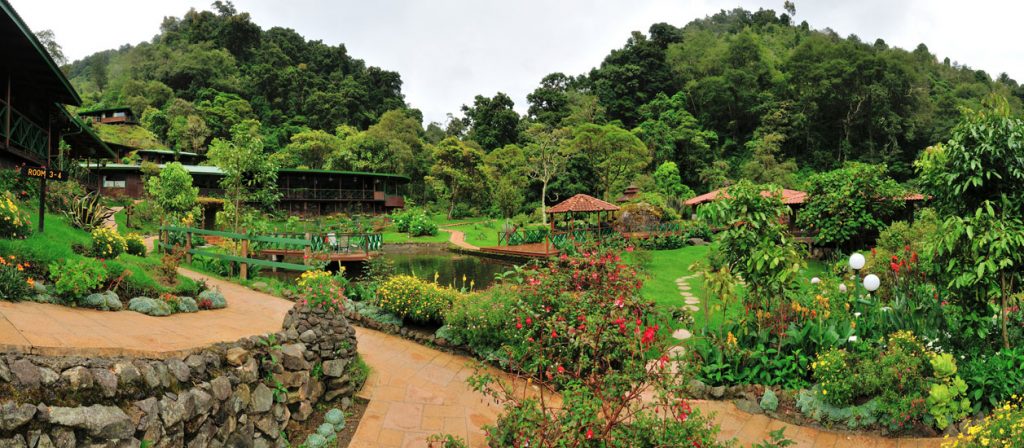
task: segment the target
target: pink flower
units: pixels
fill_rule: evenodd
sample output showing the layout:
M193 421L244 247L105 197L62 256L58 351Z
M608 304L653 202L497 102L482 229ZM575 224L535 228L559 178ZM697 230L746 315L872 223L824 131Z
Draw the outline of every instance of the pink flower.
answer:
M628 246L625 248L626 252L632 253L634 251L634 247L632 246Z

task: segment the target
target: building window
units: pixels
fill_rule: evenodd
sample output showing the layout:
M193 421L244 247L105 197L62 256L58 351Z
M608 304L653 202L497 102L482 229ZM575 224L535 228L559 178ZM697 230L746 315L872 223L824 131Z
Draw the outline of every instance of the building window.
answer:
M126 182L124 176L104 176L103 181L103 187L106 188L122 188L122 189L126 187Z
M118 118L127 116L125 112L114 112L113 115L113 117Z

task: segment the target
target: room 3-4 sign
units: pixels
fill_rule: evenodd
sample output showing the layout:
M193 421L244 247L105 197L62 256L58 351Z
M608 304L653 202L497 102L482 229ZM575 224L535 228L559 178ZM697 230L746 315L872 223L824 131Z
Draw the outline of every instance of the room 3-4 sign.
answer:
M21 168L21 175L32 178L46 178L47 180L62 181L67 180L67 175L62 171L48 169L40 167L30 167L26 166Z

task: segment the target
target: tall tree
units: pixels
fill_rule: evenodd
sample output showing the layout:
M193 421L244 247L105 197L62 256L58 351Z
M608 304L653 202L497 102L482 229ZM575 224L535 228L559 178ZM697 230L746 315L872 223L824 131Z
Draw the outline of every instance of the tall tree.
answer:
M465 115L469 130L468 138L480 144L484 149L488 151L510 144L518 143L518 129L520 117L514 109L514 103L510 97L504 93L499 92L492 98L476 95L473 106L462 105L462 111Z
M283 151L274 154L277 164L283 168L294 168L325 169L329 160L336 159L341 151L342 143L341 139L331 134L321 130L307 130L293 135L290 142Z
M643 142L630 132L613 124L603 125L588 124L575 128L574 133L574 144L578 151L586 155L591 162L606 200L610 198L613 191L620 190L637 176L651 161L650 152Z
M438 194L448 201L448 211L447 215L450 220L453 216L456 204L486 197L487 189L484 180L485 169L483 165L485 154L474 142L464 142L449 136L434 148L433 157L434 163L430 170L428 182L432 183Z
M548 187L552 180L564 171L576 149L572 142L572 132L569 128L551 129L544 125L538 124L530 127L526 133L528 142L523 150L524 168L527 177L541 183L541 212L543 224L547 224L546 202L548 198Z
M208 155L209 160L222 171L223 175L220 184L225 191L225 196L230 206L233 232L238 233L243 207L248 203L268 208L280 198L277 189L277 169L272 158L264 151L263 139L260 133L260 124L254 120L246 120L232 128L232 136L230 140L216 139L212 142Z

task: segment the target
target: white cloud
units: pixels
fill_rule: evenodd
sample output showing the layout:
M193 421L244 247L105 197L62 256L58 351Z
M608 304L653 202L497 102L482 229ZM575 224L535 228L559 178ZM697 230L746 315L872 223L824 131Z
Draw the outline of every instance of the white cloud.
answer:
M312 1L237 0L236 8L251 13L254 21L264 27L279 26L293 28L306 37L332 44L345 43L351 55L401 74L408 103L422 110L427 121L443 121L446 112L455 112L477 94L492 95L499 90L510 94L521 112L526 110L526 95L533 90L544 75L557 71L573 74L589 71L613 48L622 47L632 30L646 31L653 22L667 22L678 26L722 9L767 7L781 11L782 1L723 0L517 0L513 1L445 0ZM997 75L1005 71L1017 80L1024 80L1024 49L1014 38L1024 11L1024 2L985 0L970 2L911 0L807 1L797 1L797 20L807 20L813 28L830 28L843 36L853 33L868 43L880 37L890 45L911 49L924 42L933 53ZM163 16L182 16L190 7L209 8L210 0L126 1L10 0L33 30L53 29L68 58L74 60L97 51L151 39L158 31Z

